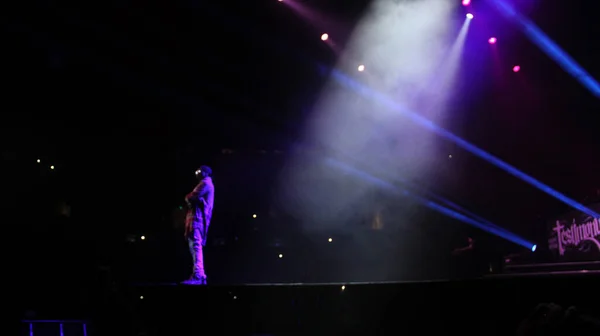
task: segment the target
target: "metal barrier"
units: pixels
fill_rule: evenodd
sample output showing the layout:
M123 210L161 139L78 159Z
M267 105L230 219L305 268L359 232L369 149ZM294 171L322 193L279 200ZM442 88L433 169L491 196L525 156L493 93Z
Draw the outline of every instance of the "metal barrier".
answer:
M37 334L34 333L34 326L37 324L54 324L58 325L59 336L65 336L65 332L64 328L65 324L71 324L80 325L83 336L87 336L87 322L78 320L23 320L22 323L28 324L29 328L29 336L33 336Z

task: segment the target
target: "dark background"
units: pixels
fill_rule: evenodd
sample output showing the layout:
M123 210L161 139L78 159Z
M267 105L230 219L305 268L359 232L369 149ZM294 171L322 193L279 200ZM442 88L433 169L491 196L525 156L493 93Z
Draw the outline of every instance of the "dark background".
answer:
M369 219L359 219L344 231L307 235L271 202L275 178L302 134L304 123L327 78L327 71L317 65L334 66L336 57L319 39L320 32L276 1L179 2L164 4L125 2L75 6L57 1L23 2L2 25L5 33L2 68L4 87L2 125L3 189L7 206L5 228L19 276L30 281L87 281L102 265L117 278L140 281L175 281L185 276L188 261L180 231L182 198L193 186L193 170L202 163L213 166L217 197L208 263L214 277L223 282L388 280L442 277L445 257L471 233L464 225L424 210L411 219L394 219L406 223L392 233L369 230ZM499 38L499 58L509 67L517 62L523 68L517 76L508 71L505 78L494 77L492 59L484 59L478 71L490 71L490 81L472 90L463 82L465 96L454 108L457 116L446 126L462 137L579 201L593 196L600 183L599 101L497 14L486 28ZM535 242L545 239L544 220L569 210L561 202L449 144L448 155L439 158L435 182L422 185ZM593 76L600 79L599 52L594 41L600 31L592 16L596 5L589 1L565 1L525 2L526 13ZM338 40L343 44L368 1L304 1L347 26ZM410 264L379 263L376 255L412 256ZM483 235L501 251L520 250ZM365 247L373 249L366 260L357 261ZM326 239L331 236L340 244L328 245ZM457 8L457 17L465 14L462 8Z

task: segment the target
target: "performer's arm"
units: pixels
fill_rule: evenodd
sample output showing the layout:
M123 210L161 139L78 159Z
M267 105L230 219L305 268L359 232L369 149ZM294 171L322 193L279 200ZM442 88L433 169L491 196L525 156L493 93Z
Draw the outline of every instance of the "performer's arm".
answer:
M459 254L473 249L473 243L471 243L467 246L462 248L458 248L453 251L453 254Z
M208 187L206 183L202 182L195 187L193 191L189 193L186 197L186 202L187 202L193 205L201 205L204 203L203 200L207 192Z

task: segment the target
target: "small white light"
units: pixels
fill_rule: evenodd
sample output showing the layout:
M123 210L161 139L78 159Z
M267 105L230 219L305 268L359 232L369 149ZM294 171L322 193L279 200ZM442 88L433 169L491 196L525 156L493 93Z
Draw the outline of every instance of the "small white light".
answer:
M363 65L359 65L358 67L358 71L361 72L363 72L365 70L365 66Z
M144 296L140 296L140 299L144 299Z
M328 241L329 242L331 243L333 240L332 238L329 238Z
M52 165L51 167L50 165L50 169L53 170L56 168Z
M37 159L37 163L40 163L42 161L39 159Z
M341 287L342 292L344 289L345 291L345 287L343 284Z
M451 159L454 157L451 155L448 156L450 160Z
M140 238L141 240L145 240L147 238L145 236L141 236Z
M283 258L283 254L279 254L279 258Z
M252 215L253 218L257 218L257 215L255 214Z
M473 19L474 15L473 17L473 14L469 13L465 15L467 16L466 17L469 19Z

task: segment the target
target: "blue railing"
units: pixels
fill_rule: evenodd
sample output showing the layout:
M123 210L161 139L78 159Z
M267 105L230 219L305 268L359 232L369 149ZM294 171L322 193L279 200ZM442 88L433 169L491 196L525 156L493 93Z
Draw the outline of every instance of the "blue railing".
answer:
M79 320L23 320L22 322L29 325L29 336L35 336L34 329L35 324L54 324L58 325L58 329L60 333L59 336L65 336L64 329L64 324L77 324L81 325L83 336L87 336L87 322Z

